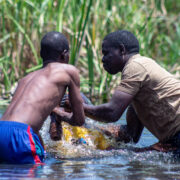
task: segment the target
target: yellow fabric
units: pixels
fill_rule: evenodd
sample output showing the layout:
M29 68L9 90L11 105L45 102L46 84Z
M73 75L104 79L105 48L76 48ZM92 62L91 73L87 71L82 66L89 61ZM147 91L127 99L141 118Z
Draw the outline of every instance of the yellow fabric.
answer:
M72 138L73 139L77 139L82 138L87 142L87 146L88 145L90 141L94 148L102 150L104 150L111 146L112 144L111 140L107 137L101 132L93 129L88 129L84 127L82 127L72 126L64 122L62 122L63 132L63 136L62 140L67 141L65 142L71 143ZM62 143L60 142L57 147L58 148L60 149L62 145Z

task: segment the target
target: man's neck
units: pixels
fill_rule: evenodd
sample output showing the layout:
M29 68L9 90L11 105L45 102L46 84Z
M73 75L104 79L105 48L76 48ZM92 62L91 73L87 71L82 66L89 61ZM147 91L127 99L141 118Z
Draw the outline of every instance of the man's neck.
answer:
M127 55L127 61L126 62L130 61L128 60L131 59L131 57L137 54L139 54L137 51L136 53L132 53Z
M139 54L137 53L133 53L129 54L126 54L125 57L125 61L124 66L122 70L123 70L126 65L129 61L134 55ZM122 72L122 71L121 70L121 72Z
M55 61L50 60L46 60L43 64L43 68L47 66L48 64L55 63L61 63L61 62L54 60Z

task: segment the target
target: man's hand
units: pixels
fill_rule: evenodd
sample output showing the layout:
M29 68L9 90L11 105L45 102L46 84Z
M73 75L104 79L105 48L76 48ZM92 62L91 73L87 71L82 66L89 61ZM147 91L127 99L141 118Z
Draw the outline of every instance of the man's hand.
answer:
M64 96L61 101L60 103L60 107L63 107L65 112L72 112L71 107L71 105L69 100L69 96L67 94L65 95Z
M68 95L64 95L64 96L61 101L60 107L63 107L66 112L72 112L71 107L70 101L69 100L69 96ZM83 101L83 104L92 104L90 100L81 92L81 96Z
M58 106L56 106L53 110L52 112L56 113L57 114L58 114L60 107Z
M78 124L80 123L78 121L74 121L73 117L72 115L74 114L65 111L64 108L59 107L55 107L52 112L56 114L56 121L59 122L63 121L68 123L73 126L82 126L82 124Z

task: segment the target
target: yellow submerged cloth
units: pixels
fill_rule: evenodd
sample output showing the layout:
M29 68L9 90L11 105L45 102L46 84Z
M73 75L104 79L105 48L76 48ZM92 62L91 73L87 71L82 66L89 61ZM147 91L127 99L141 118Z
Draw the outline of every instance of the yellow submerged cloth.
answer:
M82 144L93 147L95 149L105 150L113 146L113 140L108 137L105 135L100 131L92 129L89 129L84 127L72 126L67 123L63 122L62 123L63 131L63 135L62 139L57 146L58 149L62 149L61 148L63 141L67 142L68 143L72 143L77 140L83 140Z

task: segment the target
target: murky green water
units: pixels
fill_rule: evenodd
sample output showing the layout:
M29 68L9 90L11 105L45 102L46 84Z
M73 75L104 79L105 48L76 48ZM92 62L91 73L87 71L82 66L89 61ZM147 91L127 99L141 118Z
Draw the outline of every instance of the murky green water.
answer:
M128 148L136 145L129 144L127 149L124 145L117 150L105 151L95 150L81 149L82 157L74 158L64 158L56 159L53 154L48 154L44 165L0 165L0 179L62 179L78 179L118 179L127 180L131 179L136 180L163 180L176 179L180 179L180 161L176 160L172 158L171 154L152 152L134 153ZM145 129L142 136L140 142L135 146L142 147L147 146L158 141L155 137L154 137ZM2 114L5 108L0 108L0 118ZM124 123L123 116L122 119L119 123Z

